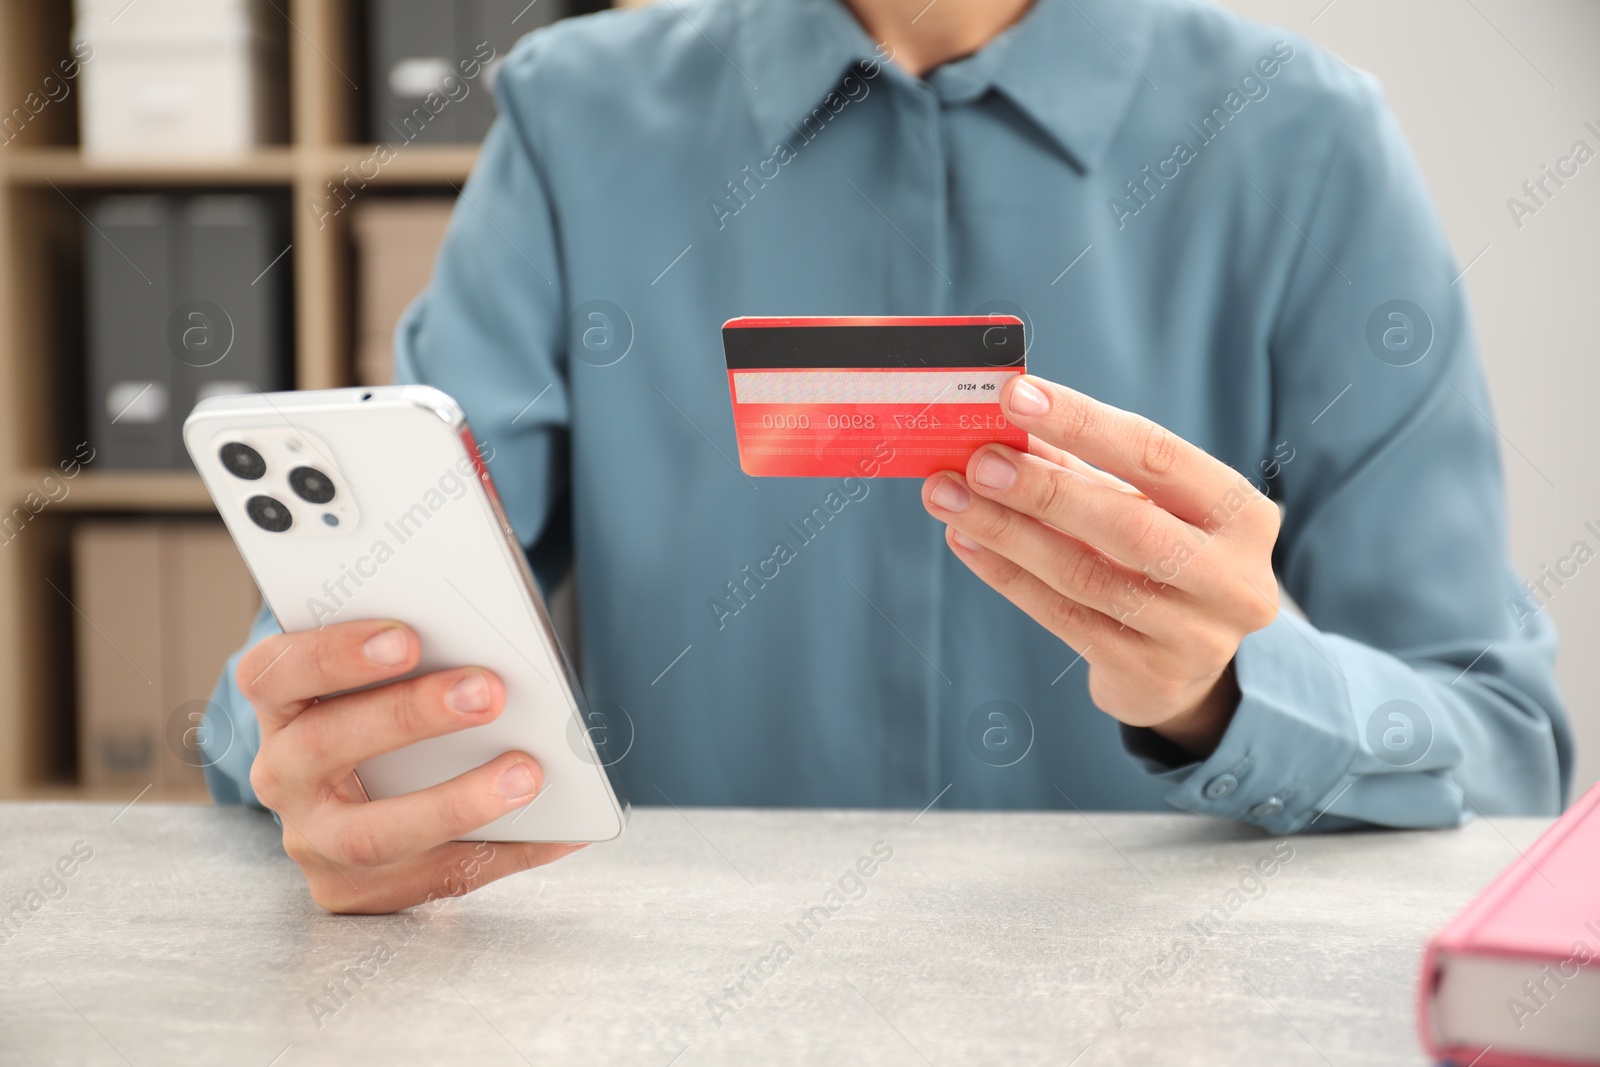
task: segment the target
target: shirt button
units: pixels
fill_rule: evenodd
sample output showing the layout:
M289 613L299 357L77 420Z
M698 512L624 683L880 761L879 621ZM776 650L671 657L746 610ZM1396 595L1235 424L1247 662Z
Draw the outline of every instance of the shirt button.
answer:
M1251 808L1250 814L1254 817L1261 819L1269 818L1281 813L1285 807L1284 801L1275 795Z
M1204 786L1203 794L1208 799L1215 800L1230 796L1238 787L1238 779L1232 774L1225 773L1214 778Z

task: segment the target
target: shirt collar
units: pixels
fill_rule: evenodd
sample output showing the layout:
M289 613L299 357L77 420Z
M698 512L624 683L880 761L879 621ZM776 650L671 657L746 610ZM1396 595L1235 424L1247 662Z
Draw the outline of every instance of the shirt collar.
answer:
M1123 0L1035 0L1021 20L973 55L947 64L929 74L928 83L948 102L971 100L992 89L1004 95L1080 167L1091 170L1102 158L1137 92L1154 88L1146 73L1151 40L1151 10L1148 4ZM840 0L742 0L735 49L759 133L768 143L789 138L796 124L834 90L852 65L881 59L876 44ZM881 76L902 77L900 70L885 62Z

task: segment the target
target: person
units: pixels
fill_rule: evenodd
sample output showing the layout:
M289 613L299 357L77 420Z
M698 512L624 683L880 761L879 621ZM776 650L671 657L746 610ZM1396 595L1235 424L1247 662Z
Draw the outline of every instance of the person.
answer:
M1284 833L1355 826L1446 827L1479 813L1553 813L1565 803L1572 760L1569 725L1553 679L1554 633L1508 565L1502 471L1463 281L1415 164L1374 80L1296 36L1191 0L703 0L572 19L525 37L497 73L500 115L461 194L431 282L397 328L397 375L458 397L484 448L509 517L547 590L575 566L584 687L632 743L615 769L636 802L688 805L1188 810ZM217 688L212 735L234 739L207 770L215 799L271 807L316 900L331 911L388 911L421 901L474 847L450 839L530 801L540 787L537 761L519 752L416 795L368 803L350 772L358 760L496 716L504 689L472 664L321 701L316 698L402 676L419 658L416 635L391 620L342 620L312 632L279 634L265 610ZM985 445L964 469L915 479L752 480L738 470L718 329L734 315L994 314L1026 318L1030 375L1005 389L1002 410L1033 439L1027 454ZM570 846L498 845L469 886L560 857Z

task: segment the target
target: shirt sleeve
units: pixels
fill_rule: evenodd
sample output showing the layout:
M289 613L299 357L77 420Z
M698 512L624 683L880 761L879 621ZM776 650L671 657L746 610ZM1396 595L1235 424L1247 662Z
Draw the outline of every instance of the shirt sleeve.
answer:
M207 709L199 738L199 748L208 789L215 803L264 807L256 797L249 780L249 773L260 744L260 727L251 705L243 698L236 680L237 664L248 649L267 636L281 632L270 610L262 604L244 644L228 658Z
M1325 158L1309 213L1272 215L1297 248L1271 334L1275 452L1265 487L1285 510L1274 569L1305 618L1286 608L1270 626L1246 638L1233 661L1242 700L1217 750L1205 761L1174 766L1173 751L1148 731L1123 729L1125 747L1148 772L1172 785L1167 800L1180 809L1253 823L1275 833L1365 825L1447 827L1477 815L1559 813L1568 794L1573 752L1569 725L1554 678L1555 635L1548 618L1529 601L1509 560L1499 438L1469 320L1465 284L1406 143L1374 83L1363 76L1362 88L1343 110L1342 133Z
M450 393L463 408L507 514L547 593L571 565L571 539L567 508L568 392L566 385L566 327L553 214L522 111L536 34L508 56L495 82L501 113L486 139L471 177L460 193L429 285L402 317L395 336L395 382L429 384ZM247 777L261 738L254 710L240 693L234 675L244 650L280 628L264 606L244 646L230 657L215 690L202 745L209 791L216 802L258 805Z

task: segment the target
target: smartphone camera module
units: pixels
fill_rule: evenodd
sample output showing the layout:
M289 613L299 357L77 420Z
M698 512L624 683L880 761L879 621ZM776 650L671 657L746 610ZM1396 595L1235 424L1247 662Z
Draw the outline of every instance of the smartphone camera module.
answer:
M334 484L321 470L307 466L294 467L289 474L288 479L290 486L297 495L307 502L319 505L326 504L334 498L336 491Z
M342 484L337 459L324 441L300 427L285 425L281 419L258 425L238 425L219 430L208 445L211 462L200 465L208 485L232 501L227 510L230 526L241 511L252 528L293 539L350 536L361 527L361 505L352 487Z
M220 458L224 467L228 472L241 479L254 481L263 477L268 469L265 460L255 448L241 442L234 441L225 443L220 450Z
M269 532L280 533L286 532L293 524L292 514L284 504L275 498L263 494L250 497L246 504L246 510L249 516L256 525Z

